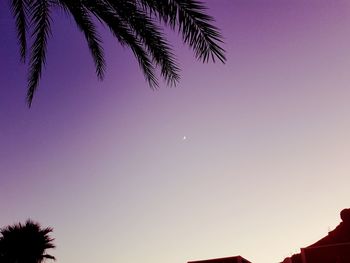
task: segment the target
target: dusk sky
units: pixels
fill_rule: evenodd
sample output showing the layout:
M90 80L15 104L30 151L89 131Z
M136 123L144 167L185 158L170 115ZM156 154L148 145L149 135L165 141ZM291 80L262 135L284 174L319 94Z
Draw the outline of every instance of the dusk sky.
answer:
M0 68L0 212L0 227L30 218L54 229L56 249L48 252L56 257L58 263L140 263L183 263L194 260L240 255L255 263L278 262L323 237L340 222L339 213L342 208L349 207L350 193L350 1L344 0L207 0L208 13L213 16L224 37L227 63L201 63L175 33L168 35L182 70L179 86L170 88L162 84L158 91L153 91L148 87L132 53L118 44L106 30L102 31L107 62L107 73L104 81L98 81L85 40L71 19L61 13L55 13L45 70L31 109L25 104L27 66L20 63L14 23L7 1L0 1Z

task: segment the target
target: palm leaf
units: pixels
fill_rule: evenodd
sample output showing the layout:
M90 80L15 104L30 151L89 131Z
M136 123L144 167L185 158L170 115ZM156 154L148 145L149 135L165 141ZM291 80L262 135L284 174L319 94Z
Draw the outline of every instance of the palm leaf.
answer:
M183 38L184 42L188 44L194 51L196 57L206 63L211 58L214 62L217 57L223 63L226 61L224 49L218 44L223 42L221 34L215 26L211 24L214 19L205 13L206 9L199 1L193 0L170 0L166 1L150 0L136 0L142 8L149 10L150 13L155 15L173 29L178 26Z
M124 24L128 25L142 42L155 61L155 63L161 67L161 74L169 84L176 84L180 78L179 73L179 69L175 61L174 55L173 55L169 46L160 30L146 13L138 9L134 1L126 0L107 0L114 9Z
M151 88L155 88L158 87L158 82L154 72L155 70L153 65L147 53L144 49L139 39L130 30L128 26L124 24L109 5L105 5L98 1L88 0L84 0L84 4L98 19L102 21L107 25L111 32L118 40L121 44L129 47L137 58L139 65L142 70L147 81Z
M27 18L26 18L28 6L28 0L12 0L12 12L14 16L16 21L16 25L18 41L20 49L20 56L22 61L24 62L26 57L27 41L26 37L27 25Z
M82 2L76 2L69 0L61 0L60 3L63 8L67 11L71 13L78 27L84 34L94 61L96 69L96 73L99 79L103 79L106 66L103 49L101 46L102 41L100 37L97 32L96 28L85 6L80 3Z
M101 38L98 33L95 24L96 19L106 25L117 40L124 46L129 47L134 54L145 77L150 87L154 88L158 87L158 81L155 74L155 69L159 66L161 75L169 85L176 84L179 79L179 68L171 48L158 24L162 22L174 29L178 29L182 36L183 41L193 49L196 58L205 62L218 59L222 62L226 61L224 49L220 45L222 41L222 37L218 29L212 24L213 18L207 14L204 5L198 0L12 0L11 4L13 15L16 21L17 35L20 48L21 61L26 58L27 44L27 27L31 33L31 43L28 79L27 102L30 107L40 79L46 59L47 41L50 34L51 16L52 7L58 5L73 17L79 29L84 35L94 62L98 78L102 80L106 67Z
M49 36L51 31L50 26L50 3L46 0L36 0L32 1L31 10L32 8L31 16L32 20L33 32L32 36L34 39L31 49L31 55L30 64L28 85L27 98L27 102L29 106L31 106L34 94L38 86L44 64L45 64L46 58L47 40Z

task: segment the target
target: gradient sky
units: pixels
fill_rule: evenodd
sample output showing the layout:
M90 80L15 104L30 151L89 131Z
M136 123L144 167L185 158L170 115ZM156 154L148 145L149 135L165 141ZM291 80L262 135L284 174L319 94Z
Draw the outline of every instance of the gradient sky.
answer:
M183 263L192 260L239 255L257 263L277 262L324 236L340 222L339 213L342 208L349 207L350 163L350 3L346 0L208 0L209 13L216 18L216 24L224 34L228 60L226 65L216 63L202 64L196 61L190 49L173 33L169 37L176 51L182 70L182 79L177 88L162 87L156 92L149 89L130 51L119 46L107 32L103 33L108 65L105 81L98 82L94 73L94 67L84 40L72 21L61 14L54 14L53 36L49 42L47 65L32 108L28 109L25 104L26 66L20 64L13 21L6 1L0 1L0 58L0 87L0 225L4 226L30 217L43 225L54 227L57 249L50 252L62 263L124 262Z

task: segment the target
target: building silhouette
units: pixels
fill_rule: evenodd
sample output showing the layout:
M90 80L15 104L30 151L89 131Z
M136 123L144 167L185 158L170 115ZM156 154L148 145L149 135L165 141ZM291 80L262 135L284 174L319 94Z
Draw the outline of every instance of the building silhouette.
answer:
M240 256L236 256L232 257L229 257L219 258L203 260L195 261L190 261L187 263L251 263L251 262Z
M343 209L340 214L342 221L336 228L328 233L328 235L308 247L302 248L300 253L284 259L282 263L350 263L350 209Z
M328 235L319 240L313 244L306 247L300 249L300 253L295 254L290 257L285 258L281 263L350 263L350 207L341 211L340 215L342 222L333 230L328 233ZM194 261L190 261L187 263L252 263L244 258L240 256L235 256L233 257L228 257L211 259Z

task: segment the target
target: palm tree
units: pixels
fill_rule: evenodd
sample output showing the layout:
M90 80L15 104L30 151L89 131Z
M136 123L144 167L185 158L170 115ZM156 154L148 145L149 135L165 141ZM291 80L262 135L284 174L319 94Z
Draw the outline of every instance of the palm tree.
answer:
M54 257L45 253L46 249L54 248L53 239L48 234L52 232L52 228L41 228L40 224L32 222L31 220L27 220L25 224L18 223L1 229L0 232L2 236L0 238L0 263L40 263L46 259L55 259Z
M218 29L212 24L213 18L207 14L205 6L198 0L11 0L12 13L15 19L20 50L21 61L26 62L28 35L32 38L32 44L29 51L30 55L27 97L27 104L31 106L34 94L38 86L39 82L46 59L47 47L47 42L51 32L51 15L54 9L60 9L72 16L79 29L84 35L95 65L97 77L103 79L106 65L102 45L102 41L96 29L96 20L106 25L115 38L124 46L130 48L137 59L140 67L150 87L155 88L159 85L154 69L159 66L161 76L165 79L168 85L175 85L179 80L179 68L176 63L174 55L160 27L162 24L174 30L178 29L184 43L188 44L193 50L197 59L206 62L217 59L224 63L226 59L224 50L220 45L222 37Z

